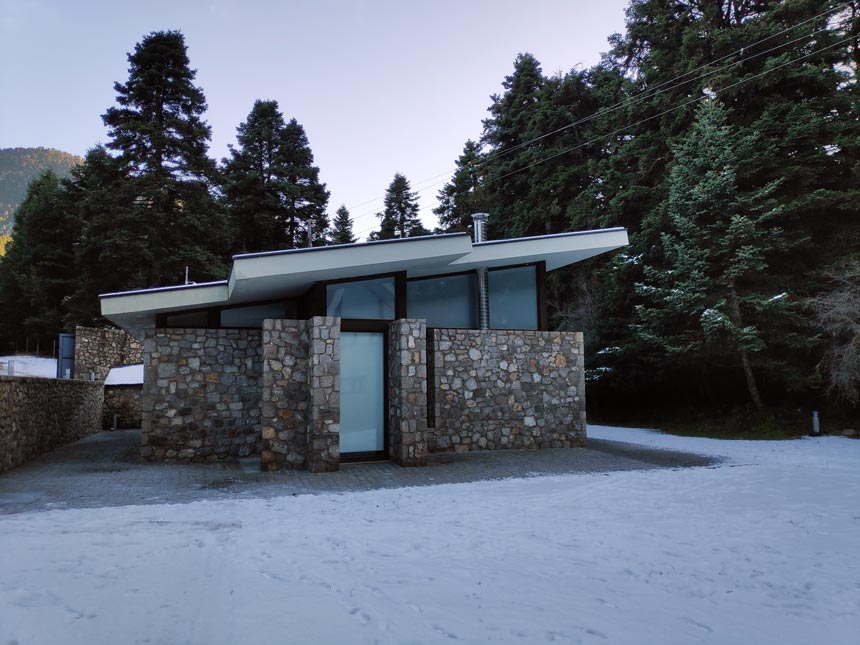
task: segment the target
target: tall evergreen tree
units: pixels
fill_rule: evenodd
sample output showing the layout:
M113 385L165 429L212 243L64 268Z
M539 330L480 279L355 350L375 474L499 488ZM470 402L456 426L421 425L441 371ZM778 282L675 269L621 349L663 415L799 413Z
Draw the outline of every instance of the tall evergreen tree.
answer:
M371 234L370 239L379 240L420 236L429 234L428 230L423 226L418 215L419 210L417 196L411 189L408 179L400 173L396 173L386 192L384 199L384 211L376 215L382 220L380 230Z
M80 226L80 234L75 247L75 257L78 274L75 288L67 302L66 315L68 324L90 325L102 322L97 294L153 286L153 277L150 266L159 262L160 245L154 244L151 215L152 205L138 194L138 182L130 181L122 161L111 156L104 147L98 146L88 152L83 163L72 170L71 177L64 182L65 199ZM178 282L179 275L172 282Z
M336 212L336 215L333 221L332 233L331 240L333 244L347 244L354 243L356 239L353 233L353 221L345 205L341 205Z
M480 185L480 172L478 166L482 157L480 145L472 140L467 140L462 153L456 163L457 167L450 181L445 184L438 194L439 205L433 211L439 219L439 230L444 233L465 231L471 233L472 223L471 214L478 212L485 212L486 205Z
M76 285L74 247L79 235L78 221L71 214L59 180L53 171L49 170L30 183L25 199L16 212L12 243L7 254L0 261L0 335L8 340L21 339L22 334L34 341L41 341L43 347L48 348L56 334L63 329L65 301Z
M313 165L313 155L303 128L294 119L286 124L277 102L257 100L246 121L237 128L238 149L230 146L231 158L224 160L224 193L235 235L234 251L257 251L307 246L307 231L311 228L314 244L325 244L329 221L325 214L329 193L319 181L319 169Z
M225 270L223 258L227 248L226 220L209 190L215 179L215 164L206 156L212 129L201 118L207 107L202 90L193 84L197 72L190 68L184 37L180 32L168 31L148 34L129 56L129 77L127 83L115 83L119 107L110 107L102 117L111 137L106 147L114 151L130 186L136 213L146 221L151 260L148 265L141 265L149 285L174 283L182 278L185 266L190 265L194 279L222 278ZM97 217L110 219L111 213L100 213ZM99 227L110 236L110 227Z
M512 74L506 77L502 85L505 91L502 95L492 95L492 103L488 110L491 116L483 122L484 128L482 140L489 148L486 163L481 164L485 194L494 216L488 222L490 236L498 238L519 236L545 232L545 227L540 227L536 230L529 230L529 223L522 216L524 211L529 212L527 203L533 177L522 169L537 159L536 146L527 144L533 132L530 125L539 108L539 98L546 82L537 59L529 53L517 55Z
M645 342L656 345L670 359L686 367L698 365L711 370L713 364L730 362L741 366L749 396L758 409L763 407L755 366L768 347L768 333L774 328L773 317L787 314L788 294L774 290L780 283L771 266L773 256L790 248L790 237L780 225L780 211L773 199L777 184L748 191L739 189L740 159L752 153L755 138L741 135L727 124L727 112L719 101L709 100L700 106L695 123L675 149L675 159L669 175L668 228L661 236L667 265L645 266L646 281L637 287L646 302L638 307L636 332Z

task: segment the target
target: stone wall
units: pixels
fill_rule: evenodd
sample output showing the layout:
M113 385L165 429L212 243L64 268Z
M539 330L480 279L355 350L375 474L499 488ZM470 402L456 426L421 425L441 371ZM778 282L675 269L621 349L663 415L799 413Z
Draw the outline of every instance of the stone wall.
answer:
M392 458L402 466L420 466L426 464L427 439L427 336L426 323L422 320L395 320L389 327L389 436Z
M581 332L567 332L434 329L432 335L434 404L431 419L434 427L428 429L428 449L432 451L445 450L570 447L585 445L585 405L583 341Z
M259 452L262 384L262 332L257 330L211 329L158 329L146 331L144 366L145 373L142 397L142 458L151 461L177 460L182 461L207 461L248 456Z
M141 403L142 385L110 385L104 387L104 399L102 429L113 429L114 415L116 415L117 429L141 428Z
M308 430L308 449L307 468L312 472L328 472L338 470L340 461L339 442L340 412L340 319L332 317L315 317L308 320L310 341L309 353L310 403Z
M271 470L304 468L307 455L308 391L308 368L309 342L307 321L293 320L265 320L263 324L262 448L261 455L261 470Z
M110 328L77 327L75 331L75 380L91 380L91 375L95 374L96 380L104 381L111 367L121 365L139 364L143 362L143 343L129 334L122 330Z
M0 472L6 471L65 444L75 441L99 431L101 427L103 391L101 383L93 383L54 379L11 377L0 376Z
M263 379L262 402L263 410L261 466L263 470L277 470L285 468L306 468L314 472L334 471L339 468L340 379L339 362L340 318L316 317L307 321L289 320L265 320L263 327Z

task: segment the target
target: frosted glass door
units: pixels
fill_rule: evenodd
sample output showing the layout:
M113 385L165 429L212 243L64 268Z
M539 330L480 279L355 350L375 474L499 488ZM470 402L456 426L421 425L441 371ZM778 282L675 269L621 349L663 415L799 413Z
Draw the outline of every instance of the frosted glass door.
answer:
M372 452L384 451L384 368L383 361L384 333L366 333L342 332L340 341L341 397L340 450L341 454Z

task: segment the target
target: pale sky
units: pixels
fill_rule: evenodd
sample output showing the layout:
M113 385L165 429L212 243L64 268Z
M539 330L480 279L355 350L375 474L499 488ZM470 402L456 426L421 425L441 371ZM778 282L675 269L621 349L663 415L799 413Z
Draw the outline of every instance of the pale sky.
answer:
M626 0L437 0L432 3L406 0L297 2L268 0L163 1L124 2L116 0L0 0L0 86L5 94L0 106L0 148L45 146L80 155L107 137L100 116L115 101L114 82L127 80L127 55L147 32L177 28L184 33L192 68L198 69L197 83L204 90L209 108L205 116L214 131L209 154L220 161L235 138L235 127L244 121L256 99L277 99L286 119L295 118L305 127L322 179L330 190L329 215L343 202L355 220L355 232L363 237L379 223L372 213L382 209L382 196L396 171L405 174L419 194L425 226L435 227L436 194L447 177L435 177L452 169L467 138L479 138L491 94L499 92L518 52L534 53L546 74L597 63L611 33L623 31Z

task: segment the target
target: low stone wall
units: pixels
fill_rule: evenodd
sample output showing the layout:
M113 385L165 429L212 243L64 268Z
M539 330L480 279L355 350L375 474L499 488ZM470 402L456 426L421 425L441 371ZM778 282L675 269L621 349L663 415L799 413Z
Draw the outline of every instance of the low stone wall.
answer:
M389 422L391 457L402 466L426 466L427 436L427 333L425 320L394 320L389 326L388 352L389 378Z
M79 381L36 378L8 377L0 376L0 472L6 471L65 444L75 441L99 431L101 427L103 394L103 384Z
M339 467L340 380L339 355L340 319L330 317L315 317L308 320L265 320L263 328L263 374L262 407L263 412L261 466L263 470L272 470L305 468L314 472L334 471Z
M142 385L109 385L104 387L104 399L102 428L107 430L113 428L115 414L118 429L141 428L141 403Z
M76 327L75 332L75 380L92 380L90 375L95 374L96 380L104 381L111 367L122 365L138 364L143 362L143 343L129 334L122 330L109 328Z
M435 390L431 417L432 427L428 431L428 449L432 451L451 450L570 447L585 445L585 397L583 340L581 332L567 332L434 329L432 339L432 384Z
M145 373L142 397L142 458L151 461L177 460L182 461L207 461L248 456L260 452L260 434L262 375L261 331L222 329L158 329L146 331L144 366Z

